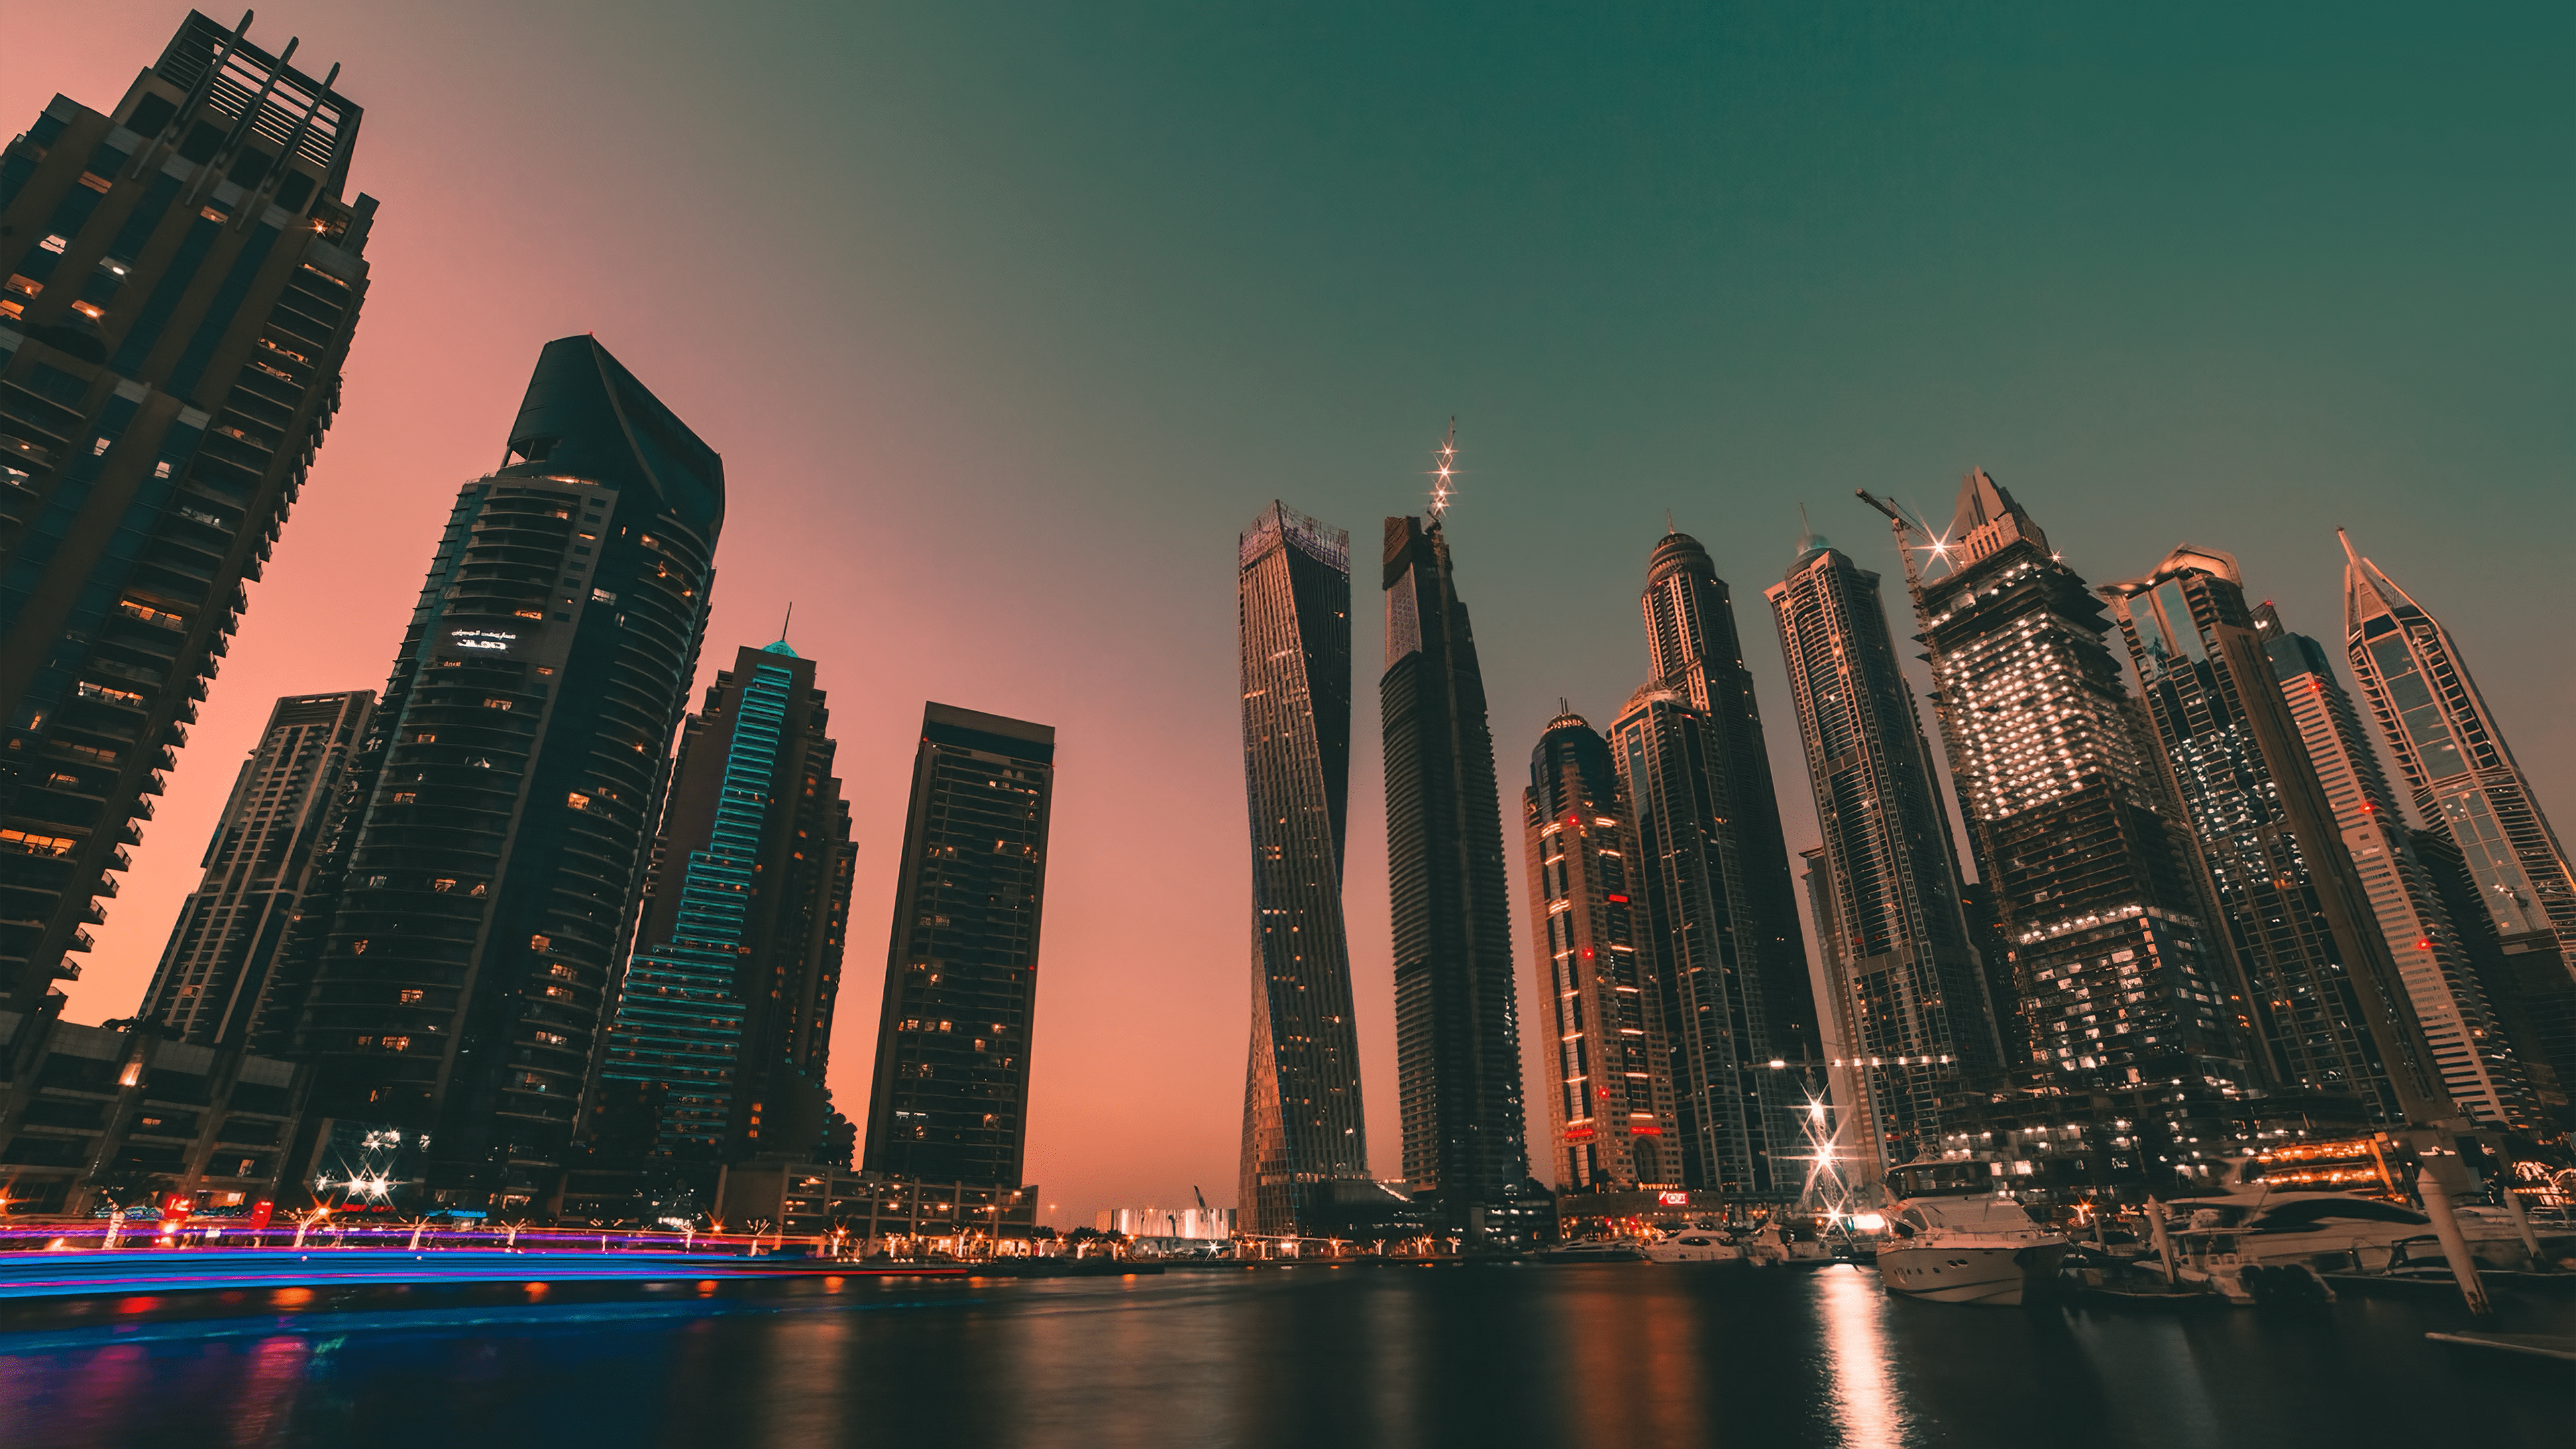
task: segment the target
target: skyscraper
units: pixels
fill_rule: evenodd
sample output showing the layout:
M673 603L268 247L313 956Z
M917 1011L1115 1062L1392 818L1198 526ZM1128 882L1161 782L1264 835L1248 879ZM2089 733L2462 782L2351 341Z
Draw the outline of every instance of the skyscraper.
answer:
M1638 853L1634 821L1606 741L1579 716L1566 711L1550 721L1532 754L1531 783L1524 795L1524 842L1536 970L1555 1070L1548 1092L1556 1179L1566 1191L1623 1191L1682 1185L1670 1062L1653 982L1634 942L1637 914L1628 864Z
M324 866L335 876L336 909L294 964L306 987L292 1050L321 1067L317 1111L429 1136L426 1184L443 1202L516 1204L548 1190L571 1134L613 981L631 931L643 850L659 815L664 763L694 674L723 508L722 460L590 336L546 344L497 470L461 489L356 766L351 821Z
M611 1100L629 1100L621 1088L650 1088L655 1121L627 1140L650 1139L654 1155L732 1162L758 1153L811 1150L824 1126L830 1024L839 982L855 853L814 663L780 642L741 650L685 725L643 895L634 951L617 995L599 1072Z
M865 1146L864 1167L893 1177L1007 1188L1023 1185L1029 1070L1055 752L1053 727L933 703L925 708L901 860Z
M1436 511L1430 519L1391 517L1385 523L1386 667L1380 685L1387 805L1399 1081L1405 1178L1418 1195L1433 1195L1450 1225L1473 1230L1483 1221L1477 1209L1520 1195L1528 1179L1520 1053L1499 800L1484 690L1468 615L1456 591L1447 541Z
M2348 562L2344 578L2348 658L2422 817L2447 829L2458 842L2498 933L2512 952L2518 939L2551 932L2560 950L2576 949L2576 876L2449 633L2373 564L2360 557L2344 538Z
M242 582L258 578L337 406L339 377L369 274L362 254L376 201L342 199L361 111L331 89L194 12L107 115L58 96L0 158L0 656L0 1011L35 1012L82 951L138 835L246 605Z
M200 886L186 900L139 1014L185 1040L206 1045L242 1045L258 1016L291 926L306 903L320 842L345 795L349 765L373 712L374 693L365 690L315 696L279 698L256 748L243 765L208 847Z
M1885 622L1877 578L1810 531L1781 583L1766 590L1783 647L1821 831L1816 918L1854 1100L1845 1104L1868 1175L1937 1151L1942 1087L2001 1066L1983 975L1962 909L1959 870L1942 793Z
M1933 670L1937 713L1978 863L2007 947L2030 1063L2073 1083L2165 1078L2244 1084L2235 1024L2250 1007L2223 938L2213 935L2186 821L2144 743L2148 728L2105 641L2105 609L2022 507L1981 469L1964 479L1951 524L1938 535L1879 500L1861 495L1891 518ZM1916 563L1926 553L1937 575Z
M1320 1183L1369 1180L1369 1168L1342 891L1350 761L1351 647L1348 535L1273 502L1239 539L1239 632L1245 774L1252 852L1252 1005L1239 1185L1244 1230L1267 1234L1296 1232L1309 1196Z
M1671 1059L1682 1174L1689 1187L1749 1196L1793 1196L1803 1175L1787 1161L1803 1150L1801 1085L1792 1070L1822 1070L1821 1036L1762 732L1726 586L1696 539L1671 531L1653 549L1642 603L1653 677L1623 706L1609 734L1615 762L1635 813L1640 859L1631 873L1648 905L1642 931Z
M2273 604L2254 607L2252 617L2289 711L2332 809L2343 847L2354 863L2383 938L2426 1037L2445 1093L2472 1118L2527 1127L2540 1120L2540 1111L2513 1045L2499 1027L2468 948L2443 905L2352 701L2333 668L2330 653L2313 637L2286 631Z
M2232 555L2184 545L2146 576L2102 587L2127 642L2168 779L2193 825L2216 910L2250 990L2251 1039L2273 1084L2357 1095L2379 1123L2431 1122L2453 1116L2424 1037L2321 783L2286 704L2244 596L2241 573Z

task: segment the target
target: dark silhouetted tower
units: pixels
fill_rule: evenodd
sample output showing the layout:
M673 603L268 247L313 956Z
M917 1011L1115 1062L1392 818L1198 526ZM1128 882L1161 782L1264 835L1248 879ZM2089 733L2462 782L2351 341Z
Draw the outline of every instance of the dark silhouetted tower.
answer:
M1824 1070L1818 1020L1761 727L1726 588L1697 540L1674 531L1653 550L1643 604L1653 676L1623 707L1609 736L1635 814L1641 856L1633 872L1648 907L1641 945L1650 956L1669 1050L1683 1177L1691 1187L1750 1197L1794 1197L1804 1174L1789 1160L1804 1153L1802 1075Z
M635 949L620 987L600 1071L610 1102L655 1101L657 1121L618 1140L650 1140L656 1154L732 1162L763 1152L808 1153L818 1145L828 1109L825 1077L855 856L815 666L782 642L741 650L685 725L645 886Z
M1029 1073L1055 748L1053 727L932 703L925 709L900 868L864 1155L865 1168L911 1181L1023 1187Z
M1964 1076L1994 1072L2001 1064L1983 974L1962 909L1959 871L1945 804L1885 621L1877 577L1810 532L1781 583L1766 590L1785 655L1822 837L1816 913L1853 1101L1847 1103L1865 1177L1939 1151L1940 1098Z
M210 1045L241 1045L258 1018L292 925L307 904L322 841L346 798L350 761L366 730L374 702L373 691L279 698L256 748L243 766L208 847L201 886L186 899L140 1013L185 1040Z
M630 936L643 852L658 818L665 763L695 669L723 506L722 461L592 338L549 342L538 361L500 469L461 490L357 764L351 821L326 858L338 896L326 929L296 954L295 971L308 981L292 1050L320 1065L319 1112L429 1134L426 1181L447 1202L516 1204L548 1189L574 1127L609 996Z
M311 77L194 12L108 115L58 96L0 156L0 584L0 1010L32 1014L61 999L52 982L79 974L75 964L134 845L246 605L243 582L258 579L339 402L339 376L369 277L362 252L376 202L342 200L361 110ZM23 71L34 58L14 44L7 62Z
M1456 592L1447 542L1436 514L1427 527L1421 518L1389 518L1385 524L1386 666L1380 686L1387 802L1399 1082L1405 1178L1418 1193L1434 1194L1452 1226L1474 1228L1480 1206L1519 1196L1528 1180L1521 1067L1499 802L1484 689L1467 612Z
M1252 1012L1240 1171L1242 1227L1251 1233L1294 1233L1318 1184L1368 1180L1368 1158L1342 892L1350 749L1351 653L1348 535L1274 503L1240 536L1239 627L1246 788L1252 847Z

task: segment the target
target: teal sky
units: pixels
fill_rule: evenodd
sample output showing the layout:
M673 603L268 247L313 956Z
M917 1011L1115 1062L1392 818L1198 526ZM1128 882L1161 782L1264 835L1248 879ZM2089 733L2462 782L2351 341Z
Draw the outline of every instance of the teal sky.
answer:
M1429 452L1455 413L1466 477L1449 529L1484 661L1510 815L1532 741L1560 695L1601 721L1645 668L1635 598L1665 512L1708 544L1736 597L1797 847L1813 838L1775 639L1760 599L1798 534L1797 505L1862 562L1896 574L1883 526L1850 492L1895 493L1942 517L1965 468L1988 467L2095 582L2142 574L2179 541L2231 550L2292 626L2339 643L2337 523L2454 631L2561 830L2576 828L2576 674L2564 559L2575 531L2576 11L2564 5L1301 6L264 4L253 39L298 53L367 109L354 181L383 200L343 413L74 1002L76 1020L132 1011L232 773L277 693L380 685L454 487L490 467L540 344L592 330L726 457L731 483L708 670L796 604L796 647L822 661L863 847L833 1079L845 1108L864 1104L910 741L924 697L1056 723L1063 739L1029 1169L1071 1220L1111 1203L1232 1198L1247 1000L1245 836L1234 688L1233 535L1272 496L1353 530L1361 553L1350 898L1373 1141L1389 1175L1397 1150L1376 724L1378 520L1420 507ZM8 14L0 123L22 128L55 90L107 107L183 12L116 2Z

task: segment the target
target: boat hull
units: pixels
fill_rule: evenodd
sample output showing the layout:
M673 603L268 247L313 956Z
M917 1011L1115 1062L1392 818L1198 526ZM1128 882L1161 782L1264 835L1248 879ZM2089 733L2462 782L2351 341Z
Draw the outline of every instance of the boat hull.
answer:
M1882 1246L1876 1261L1884 1285L1892 1292L1929 1301L2014 1306L2023 1303L2025 1295L2053 1278L2067 1250L2063 1243L2007 1247Z

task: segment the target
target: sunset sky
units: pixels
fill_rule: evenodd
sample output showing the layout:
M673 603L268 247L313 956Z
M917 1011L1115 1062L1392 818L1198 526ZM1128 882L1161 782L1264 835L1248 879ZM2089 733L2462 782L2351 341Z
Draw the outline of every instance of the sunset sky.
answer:
M1962 471L1986 466L2095 583L2143 574L2180 541L2232 551L2291 626L2340 644L2338 524L2452 630L2563 834L2575 828L2576 277L2576 10L2564 5L2066 4L1419 6L629 4L262 4L253 32L366 108L353 184L382 200L341 414L70 1002L74 1021L133 1013L240 760L277 694L381 686L455 488L493 467L541 343L591 331L725 457L730 489L705 675L795 607L794 647L820 661L861 852L832 1075L840 1106L863 1116L911 749L925 698L1055 724L1060 767L1036 1026L1029 1172L1064 1223L1115 1203L1233 1202L1248 1014L1248 860L1235 685L1235 533L1273 496L1353 532L1359 558L1349 903L1372 1143L1382 1176L1399 1158L1377 724L1379 520L1421 508L1430 453L1454 413L1465 474L1449 530L1490 691L1507 820L1559 695L1600 724L1645 669L1636 595L1665 515L1706 542L1735 594L1795 850L1815 839L1778 649L1759 591L1787 565L1799 513L1897 585L1885 523L1851 497L1862 486L1945 517ZM24 129L56 91L105 110L170 37L185 8L94 0L0 13L0 130Z

